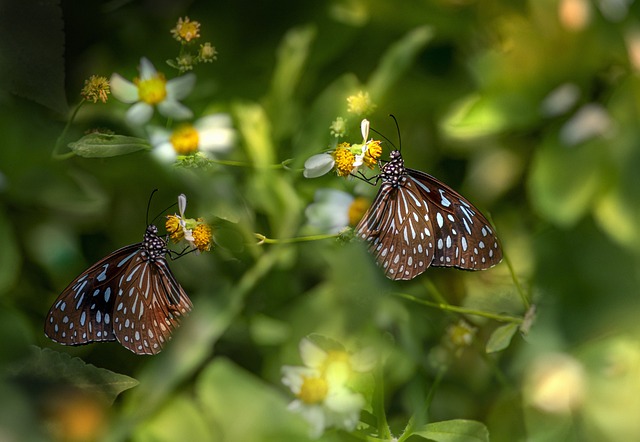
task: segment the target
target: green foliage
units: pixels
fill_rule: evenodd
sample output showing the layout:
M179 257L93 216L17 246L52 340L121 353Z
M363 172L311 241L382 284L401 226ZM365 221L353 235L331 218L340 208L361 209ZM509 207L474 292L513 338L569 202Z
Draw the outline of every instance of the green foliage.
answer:
M640 331L637 326L640 240L640 162L638 33L634 19L640 6L583 1L497 2L440 1L401 5L377 0L334 0L325 3L301 2L215 6L206 2L149 11L143 3L73 4L15 2L0 13L0 131L0 333L4 345L0 357L0 434L14 440L151 440L305 441L319 424L322 441L598 441L631 440L638 434ZM360 121L371 121L370 137L382 140L384 161L392 143L401 148L408 167L429 172L469 198L495 223L507 260L485 273L432 268L411 282L387 280L350 227L326 233L309 221L316 191L327 188L372 201L377 189L357 179L344 180L332 172L314 179L303 178L304 161L343 142L362 143ZM211 252L189 254L169 264L195 305L160 355L136 356L114 342L66 348L43 337L42 324L55 298L77 274L113 250L141 240L150 191L156 188L147 219L164 231L164 215L180 211L171 205L182 192L189 198L188 214L211 225L214 239ZM141 57L146 57L170 81L186 71L198 78L191 94L175 98L194 113L193 124L204 115L224 114L230 122L199 132L197 140L213 144L193 154L173 152L164 159L151 128L173 134L182 123L154 110L148 125L132 125L128 115L141 98L92 102L78 93L90 75L136 78ZM169 29L177 14L199 21L202 37L218 51L187 66L188 56L198 57L201 40L176 42ZM370 105L348 106L353 97L369 98ZM346 130L340 137L330 132L336 119ZM389 113L398 119L401 142ZM169 246L179 253L184 243Z

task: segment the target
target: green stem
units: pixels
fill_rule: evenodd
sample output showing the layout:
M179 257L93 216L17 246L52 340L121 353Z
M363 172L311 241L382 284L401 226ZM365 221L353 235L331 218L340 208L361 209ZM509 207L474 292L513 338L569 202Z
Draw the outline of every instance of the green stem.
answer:
M444 376L445 368L441 367L438 371L422 407L415 413L412 416L409 420L402 434L397 441L402 442L409 438L413 433L416 423L417 417L424 414L424 423L429 423L429 418L428 413L435 393L440 383Z
M531 305L529 300L517 277L511 261L506 253L504 253L503 256L515 285L523 303L525 310L529 310Z
M228 160L210 159L211 164L212 163L229 166L240 167L252 168L265 169L290 169L286 166L294 160L291 159L287 159L282 162L278 164L264 165L258 165L251 163L244 162L240 161Z
M62 160L70 158L76 155L74 152L58 153L70 127L72 122L74 121L80 109L84 104L87 101L83 98L78 104L75 108L65 126L61 134L57 139L52 152L52 158L58 160Z
M340 234L325 234L313 235L301 237L290 238L276 239L269 238L259 233L255 233L255 235L258 240L258 244L286 244L303 242L321 240L333 238L337 238Z
M379 366L376 370L374 375L375 381L375 389L372 406L377 420L377 433L380 440L390 440L392 435L387 421L384 400L383 366Z
M403 293L394 293L394 295L422 305L429 307L440 309L440 310L454 312L462 314L479 316L484 317L502 322L522 323L522 318L483 311L456 306L441 302L433 302L417 298L411 295Z

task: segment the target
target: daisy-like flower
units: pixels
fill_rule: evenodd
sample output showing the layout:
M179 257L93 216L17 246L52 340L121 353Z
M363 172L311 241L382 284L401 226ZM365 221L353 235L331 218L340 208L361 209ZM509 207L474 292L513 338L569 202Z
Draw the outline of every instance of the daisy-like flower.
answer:
M369 205L367 200L362 197L355 197L348 193L334 189L320 189L315 192L314 202L307 207L305 212L309 225L313 226L326 233L338 233L346 227L350 225L355 226L361 218Z
M347 111L354 114L359 115L364 115L373 112L377 106L373 102L370 97L368 92L359 91L358 94L347 97Z
M207 42L200 46L198 54L199 59L204 62L212 62L217 59L217 52L214 46L209 42Z
M330 131L333 136L338 137L343 137L346 133L346 127L347 121L343 118L341 117L337 117L332 123L330 127Z
M183 18L179 18L175 28L171 29L171 33L175 39L183 44L188 43L200 37L200 33L199 33L201 24L197 21L191 21L188 17Z
M81 91L81 95L85 100L95 102L100 101L105 104L110 93L110 87L108 79L105 77L93 75L89 79L85 80L84 85Z
M197 249L196 253L211 250L213 243L213 237L211 227L201 218L196 219L186 218L184 214L188 200L184 194L179 194L178 201L179 214L167 215L167 219L165 227L172 241L176 243L184 240L188 242L192 248Z
M173 162L180 155L189 155L198 152L202 152L213 158L216 154L225 152L233 147L236 134L232 126L230 115L221 113L205 116L197 120L192 124L186 123L179 126L173 131L153 126L149 128L149 135L151 143L154 148L153 153L156 157L164 161Z
M319 437L323 432L325 428L333 427L351 431L355 428L359 420L360 413L366 402L363 395L350 389L348 382L355 371L367 371L374 367L375 359L370 352L364 352L360 355L350 355L345 351L341 349L324 350L307 338L300 342L300 353L305 366L286 366L282 367L283 377L282 382L291 389L296 398L289 404L289 409L302 415L310 424L310 433L312 437Z
M339 176L348 176L356 173L363 164L371 168L375 166L382 151L380 141L374 140L368 140L370 125L369 120L363 119L361 123L361 131L363 136L363 140L362 144L357 144L341 143L331 152L314 155L305 161L303 175L308 178L313 178L321 176L335 168L336 172Z
M126 120L133 125L143 125L151 119L155 106L163 116L179 120L187 119L193 116L192 111L179 102L189 94L195 85L195 75L187 74L167 81L164 75L158 72L150 61L143 57L140 63L140 76L131 83L115 72L112 76L110 82L113 95L119 100L132 105L126 113Z

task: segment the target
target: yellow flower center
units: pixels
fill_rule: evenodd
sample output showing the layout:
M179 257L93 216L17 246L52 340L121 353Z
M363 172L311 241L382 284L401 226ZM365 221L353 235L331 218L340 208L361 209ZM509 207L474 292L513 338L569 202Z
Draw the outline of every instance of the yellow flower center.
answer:
M369 206L369 202L366 198L360 197L356 197L353 201L349 207L348 212L349 224L353 226L357 225Z
M179 218L175 215L166 215L167 220L165 224L165 227L172 240L176 243L183 239L184 233L180 224Z
M336 171L339 176L348 176L353 169L355 160L355 156L348 148L348 143L341 143L336 149L333 154L335 162Z
M193 229L192 234L194 241L194 245L201 251L210 251L212 244L212 231L210 226L201 221L202 219L197 220L202 223L199 224Z
M299 393L298 394L298 398L307 404L313 404L321 402L324 400L328 392L328 385L325 379L318 377L309 377L303 376L303 382Z
M381 141L373 140L368 143L368 148L364 156L363 161L369 168L373 169L377 163L377 160L381 157L382 152Z
M205 62L211 62L216 59L217 52L215 48L211 45L212 44L208 42L203 45L200 45L200 49L199 54L200 58Z
M169 139L178 155L187 155L198 151L199 139L198 131L191 125L185 124L176 129L172 134Z
M158 73L154 76L145 80L135 79L134 81L138 88L138 93L140 100L148 104L153 105L160 103L165 99L167 94L166 89L166 79L162 73Z

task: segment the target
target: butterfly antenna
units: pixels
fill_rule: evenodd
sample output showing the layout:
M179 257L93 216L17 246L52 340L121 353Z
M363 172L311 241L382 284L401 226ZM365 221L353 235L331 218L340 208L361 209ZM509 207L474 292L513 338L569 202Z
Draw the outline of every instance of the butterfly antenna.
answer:
M151 193L149 197L147 206L146 215L146 224L149 225L149 218L148 220L149 214L151 201L153 197L153 196L158 190L156 187ZM155 222L155 217L154 220Z
M393 114L389 114L389 115L394 121L396 127L398 140L399 148L398 150L401 151L402 144L401 139L401 135L398 122L396 118Z
M151 224L152 224L164 213L174 206L178 204L177 203L173 203L161 211L152 219ZM149 225L150 224L148 219L149 215L151 200L154 194L159 189L154 189L151 194L149 198L147 209L146 220L147 218L147 225Z
M390 144L393 148L395 150L396 148L393 142L384 135L372 127L369 129L374 132L380 136Z

